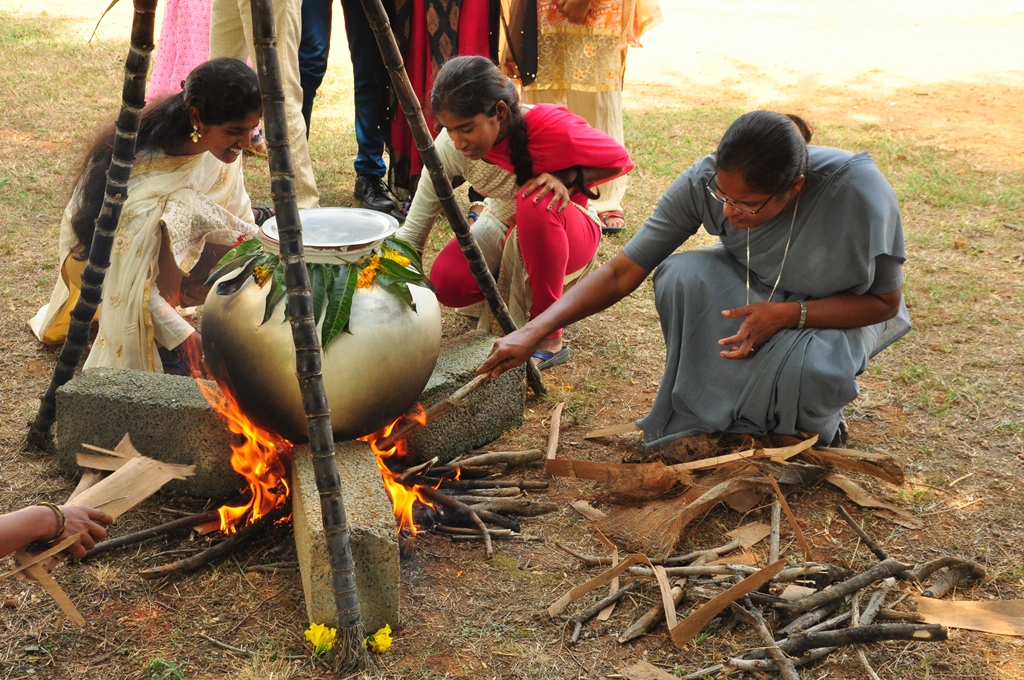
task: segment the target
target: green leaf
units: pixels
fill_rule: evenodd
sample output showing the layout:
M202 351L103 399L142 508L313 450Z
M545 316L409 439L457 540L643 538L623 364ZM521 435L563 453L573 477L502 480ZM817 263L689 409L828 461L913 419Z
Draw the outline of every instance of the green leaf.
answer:
M384 284L380 284L387 290L400 298L415 312L416 308L412 295L407 283L403 281L394 281Z
M259 258L255 256L252 256L240 273L231 278L221 282L217 285L216 292L219 295L229 295L238 291L249 277L251 276L257 265Z
M392 237L385 240L383 245L387 248L394 250L405 257L409 259L416 271L423 274L423 267L420 254L411 244L401 239Z
M258 258L258 254L250 252L246 252L228 261L222 265L220 263L208 277L204 285L208 287L225 275L239 268L247 265L252 261Z
M279 266L274 269L271 281L271 289L267 296L264 317L261 325L266 323L270 318L273 310L286 293L287 289L284 273L284 267Z
M244 241L236 247L226 253L215 266L215 268L220 267L226 264L237 257L259 250L263 250L263 242L257 237L253 236Z
M360 270L355 266L341 265L338 269L333 286L333 292L329 300L327 310L322 328L322 349L326 349L333 339L343 332L350 332L348 328L353 300L357 286Z
M377 273L377 278L385 277L386 282L381 282L381 286L393 281L402 281L422 285L423 278L422 274L411 270L403 266L396 261L384 258L380 258L379 262L380 268Z
M314 315L314 322L318 323L323 311L326 295L327 280L332 277L332 273L327 266L320 264L306 264L310 282Z

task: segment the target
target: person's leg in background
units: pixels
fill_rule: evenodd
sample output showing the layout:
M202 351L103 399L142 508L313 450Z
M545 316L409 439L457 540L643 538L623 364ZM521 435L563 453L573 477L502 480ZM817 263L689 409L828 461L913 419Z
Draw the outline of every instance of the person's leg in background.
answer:
M370 27L360 0L341 0L353 70L355 113L355 128L358 150L354 165L356 176L354 195L361 200L366 208L387 213L398 212L398 207L391 195L384 180L387 169L383 159L385 144L385 127L389 125L387 113L390 83L374 34Z
M305 124L302 114L302 94L298 65L298 47L301 35L301 0L279 0L273 4L278 59L284 97L290 149L295 180L296 201L299 208L313 208L319 206L319 198L308 150ZM253 42L251 9L249 0L214 0L211 15L211 58L221 57L250 58L255 67L256 57Z
M332 0L302 0L301 12L302 28L298 54L300 81L303 94L302 113L306 126L306 136L308 140L311 124L311 117L314 99L326 73L329 55L332 23Z

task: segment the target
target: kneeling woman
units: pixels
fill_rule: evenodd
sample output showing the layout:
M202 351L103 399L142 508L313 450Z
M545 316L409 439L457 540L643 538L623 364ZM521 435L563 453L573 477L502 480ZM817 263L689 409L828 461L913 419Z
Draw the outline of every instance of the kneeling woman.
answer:
M654 268L655 299L667 347L666 369L650 415L640 420L648 445L663 445L697 432L782 433L812 432L829 444L839 435L843 407L858 395L856 376L866 368L869 359L910 328L902 298L904 247L901 221L895 193L868 155L809 145L810 131L801 119L761 110L740 117L727 130L716 151L682 173L661 198L653 215L620 253L527 326L495 343L494 351L478 371L497 374L524 361L548 332L606 308L636 289ZM701 226L721 240L714 246L673 254Z
M434 142L445 170L453 181L464 180L488 200L489 209L474 222L472 230L491 271L499 277L499 289L507 300L513 318L519 325L543 312L562 296L563 289L592 269L601 235L601 222L587 210L587 200L596 196L589 187L627 173L634 166L624 148L609 136L590 127L585 120L560 107L544 104L522 109L515 86L485 57L455 57L442 67L432 88L431 108L442 130ZM429 273L440 302L448 307L465 307L484 300L457 241L451 240L439 254ZM441 206L430 180L423 177L399 236L413 243L421 252ZM536 358L543 368L568 359L559 328L552 328L540 342Z
M202 301L201 286L215 261L240 234L255 232L253 207L243 185L241 156L261 118L262 104L256 75L245 63L232 59L218 59L203 63L190 73L182 92L159 100L144 109L136 146L136 155L103 286L103 298L99 308L99 330L84 367L130 368L158 372L183 369L177 349L201 350L199 334L174 308ZM78 299L81 275L88 259L95 223L103 202L105 175L111 159L114 132L113 125L96 139L86 158L61 224L59 247L60 274L50 300L29 323L36 336L47 345L62 342L67 332L69 315Z

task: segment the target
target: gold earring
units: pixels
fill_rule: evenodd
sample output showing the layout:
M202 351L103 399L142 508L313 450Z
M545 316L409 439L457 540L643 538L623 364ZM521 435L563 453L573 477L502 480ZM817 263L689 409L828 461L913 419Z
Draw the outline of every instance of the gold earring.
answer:
M197 124L193 124L192 128L193 132L189 135L193 143L198 143L202 136L199 132Z

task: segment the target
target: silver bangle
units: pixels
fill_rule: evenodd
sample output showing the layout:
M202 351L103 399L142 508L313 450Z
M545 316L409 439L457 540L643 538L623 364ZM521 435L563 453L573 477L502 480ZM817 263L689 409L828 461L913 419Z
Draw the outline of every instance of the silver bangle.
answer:
M807 314L807 304L803 301L797 301L800 306L800 312L799 319L798 323L796 327L797 330L803 329L805 326Z

